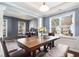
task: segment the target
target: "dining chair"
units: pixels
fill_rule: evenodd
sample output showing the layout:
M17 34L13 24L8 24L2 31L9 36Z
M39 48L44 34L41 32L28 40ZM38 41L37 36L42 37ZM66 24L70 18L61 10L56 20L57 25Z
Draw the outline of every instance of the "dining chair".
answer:
M48 33L49 36L54 36L54 33Z
M18 49L13 49L9 51L7 50L6 43L4 39L1 39L2 48L3 48L5 58L6 57L21 57L25 56L25 50L20 48Z
M69 51L69 46L68 45L60 44L59 44L55 47L54 47L43 56L44 57L66 57L67 55L68 49Z
M47 48L49 47L51 49L53 46L54 48L54 41L52 41L48 43ZM54 33L48 33L48 36L54 36Z

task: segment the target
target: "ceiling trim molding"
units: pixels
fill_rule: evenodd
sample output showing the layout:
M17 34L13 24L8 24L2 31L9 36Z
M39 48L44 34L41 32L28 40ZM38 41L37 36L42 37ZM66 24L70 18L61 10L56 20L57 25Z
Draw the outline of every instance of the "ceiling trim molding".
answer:
M56 8L64 4L67 4L67 2L64 2L62 3L50 8L51 11L53 8Z
M25 9L15 4L9 2L5 2L5 4L7 4L20 10L23 14L35 17L38 17L40 15L36 13L29 10L25 10Z
M0 10L6 10L6 6L2 5L0 5Z
M64 10L60 12L53 14L51 14L50 16L46 16L48 17L57 16L55 15L61 14L66 12L70 12L71 10L71 12L77 10L75 9L79 8L79 3L78 6L77 4L75 8L75 6L70 8L66 10Z

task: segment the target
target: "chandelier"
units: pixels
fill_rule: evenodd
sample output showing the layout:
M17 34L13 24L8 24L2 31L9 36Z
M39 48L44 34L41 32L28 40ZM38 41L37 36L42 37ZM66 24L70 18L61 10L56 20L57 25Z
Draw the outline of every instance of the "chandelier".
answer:
M42 12L47 12L49 9L48 4L47 6L45 2L44 1L42 6L41 6L39 10Z

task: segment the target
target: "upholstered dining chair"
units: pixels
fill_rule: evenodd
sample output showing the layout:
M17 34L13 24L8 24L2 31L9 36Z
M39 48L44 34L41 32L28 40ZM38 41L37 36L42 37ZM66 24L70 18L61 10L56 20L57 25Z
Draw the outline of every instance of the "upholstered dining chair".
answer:
M69 50L69 46L68 45L60 44L59 44L55 47L54 47L43 56L44 57L66 57L67 55L67 51Z
M13 49L9 51L7 49L6 45L5 40L1 39L2 48L3 48L5 58L6 57L24 57L25 55L25 50L20 48L18 49Z
M48 33L49 36L54 36L54 33Z
M48 47L51 49L53 46L54 48L54 41L52 41L48 43ZM54 36L54 33L48 33L48 36Z

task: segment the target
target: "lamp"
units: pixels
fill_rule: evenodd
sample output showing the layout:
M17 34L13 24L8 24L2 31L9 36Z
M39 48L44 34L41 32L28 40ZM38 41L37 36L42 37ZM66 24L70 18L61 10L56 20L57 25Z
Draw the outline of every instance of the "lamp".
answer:
M42 6L41 6L39 10L43 12L45 12L49 10L48 4L47 6L45 2L44 1Z

